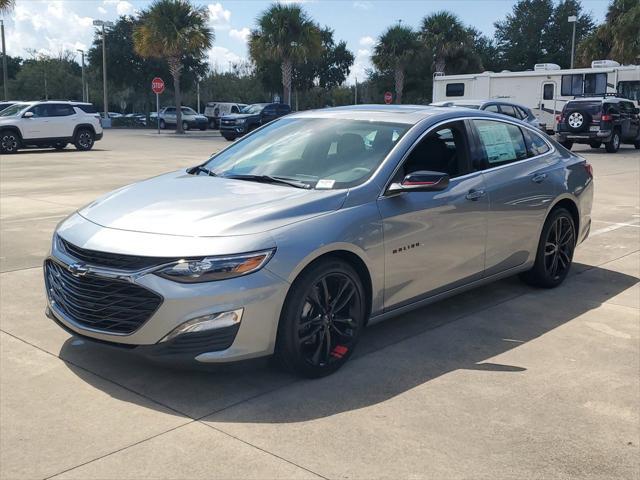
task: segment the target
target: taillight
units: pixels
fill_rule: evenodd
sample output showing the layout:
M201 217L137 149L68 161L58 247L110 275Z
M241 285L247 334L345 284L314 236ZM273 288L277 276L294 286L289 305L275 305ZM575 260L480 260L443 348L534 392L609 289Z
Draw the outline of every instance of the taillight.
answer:
M562 116L559 114L555 116L556 123L561 123L562 121Z
M584 163L584 167L591 179L592 177L593 179L593 169L592 165L586 162Z
M601 121L612 121L613 119L612 115L607 114L603 114L601 117Z

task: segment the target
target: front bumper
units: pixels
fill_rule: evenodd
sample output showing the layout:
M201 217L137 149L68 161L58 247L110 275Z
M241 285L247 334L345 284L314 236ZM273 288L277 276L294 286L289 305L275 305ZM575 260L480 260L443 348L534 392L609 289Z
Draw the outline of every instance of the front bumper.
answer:
M240 125L226 125L222 124L220 127L220 132L224 137L229 138L236 138L246 134L246 124Z
M120 271L119 281L128 281L156 293L162 297L162 302L155 312L130 334L116 334L108 331L90 328L82 322L76 321L53 300L51 292L47 291L47 316L71 333L98 342L120 347L147 357L181 362L187 360L205 363L224 363L266 356L273 354L279 316L289 285L265 267L255 273L228 280L195 284L183 284L162 278L152 273L138 274ZM165 336L184 323L195 318L242 308L243 312L240 324L194 333L185 333L167 341L161 341ZM49 259L66 267L78 262L56 246L55 241ZM105 272L97 269L87 274L103 278L114 271Z

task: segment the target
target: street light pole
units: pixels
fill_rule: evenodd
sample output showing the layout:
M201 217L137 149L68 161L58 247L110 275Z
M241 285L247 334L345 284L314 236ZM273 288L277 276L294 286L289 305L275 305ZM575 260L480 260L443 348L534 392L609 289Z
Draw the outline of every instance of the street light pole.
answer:
M107 82L107 77L106 54L106 36L105 27L109 27L113 26L113 22L107 21L98 20L94 20L93 23L94 26L102 27L102 36L103 58L103 91L104 113L104 119L107 124L108 114L108 105Z
M3 86L4 100L8 100L8 78L6 49L4 29L4 23L2 19L0 19L0 31L2 43L2 56L3 78Z
M200 78L197 78L197 113L200 114Z
M81 55L82 79L82 100L83 102L87 102L86 94L85 79L85 59L84 61L85 54L84 50L80 49L77 50Z
M568 18L568 22L573 24L572 40L571 53L571 59L570 68L573 69L574 67L575 45L576 26L577 20L577 16L569 16Z

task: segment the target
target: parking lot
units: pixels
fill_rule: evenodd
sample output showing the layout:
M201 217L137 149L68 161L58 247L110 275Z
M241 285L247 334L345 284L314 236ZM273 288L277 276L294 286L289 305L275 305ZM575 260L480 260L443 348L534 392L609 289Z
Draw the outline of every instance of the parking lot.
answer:
M335 375L316 381L298 379L262 364L209 371L170 370L123 353L75 340L44 316L45 300L41 266L55 225L69 213L118 186L197 163L228 143L211 132L189 132L182 137L150 131L112 130L90 152L35 150L0 157L1 201L0 267L1 347L0 478L76 478L80 479L143 478L555 478L639 478L640 466L640 152L625 144L616 155L578 145L574 149L593 165L596 186L591 237L577 250L570 278L556 290L535 290L512 277L368 328L354 358Z

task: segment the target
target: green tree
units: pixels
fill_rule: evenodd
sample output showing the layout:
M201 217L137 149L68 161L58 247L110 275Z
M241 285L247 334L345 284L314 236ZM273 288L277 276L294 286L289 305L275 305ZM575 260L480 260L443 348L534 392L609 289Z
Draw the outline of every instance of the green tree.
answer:
M593 59L613 59L623 63L640 63L640 0L613 0L609 6L605 21L581 42L577 50L578 65L588 66Z
M208 20L208 14L205 7L195 7L186 0L156 0L149 8L140 14L140 24L136 26L133 33L134 49L136 53L145 58L158 58L166 60L173 80L177 120L176 133L183 133L181 117L181 98L180 81L186 58L203 58L211 47L214 39L214 32L207 26Z
M320 29L309 17L305 11L298 5L289 4L285 5L276 3L263 12L258 19L258 28L252 31L249 41L249 52L253 61L258 65L270 60L280 64L282 86L284 102L290 105L291 101L290 95L294 68L297 64L306 62L321 55L322 47Z
M14 8L15 4L15 0L0 0L0 14L2 14L10 12Z
M546 62L554 63L566 68L570 68L573 24L568 22L568 17L574 15L578 18L576 24L576 35L575 44L577 45L593 31L594 27L593 19L589 13L584 13L581 3L577 0L561 0L554 8L545 39L546 45L550 47L544 60Z
M410 63L415 59L420 47L417 34L411 28L398 25L389 28L382 34L374 48L374 52L372 56L372 62L379 71L393 74L396 103L401 105L402 101L406 71Z
M553 0L520 0L513 8L512 13L508 14L506 19L495 23L495 38L499 54L506 67L513 70L521 70L532 69L534 65L545 60L548 52L547 47L556 48L556 45L549 45L546 41L554 8Z
M62 51L56 57L33 53L33 58L24 60L20 69L15 76L15 79L10 81L12 96L17 99L31 100L38 99L67 99L76 100L81 98L81 68L74 60L74 53L70 51Z
M423 19L419 37L421 42L431 54L434 71L438 72L453 73L479 71L482 67L479 55L474 50L475 31L466 28L455 14L445 11L439 11L428 16Z

